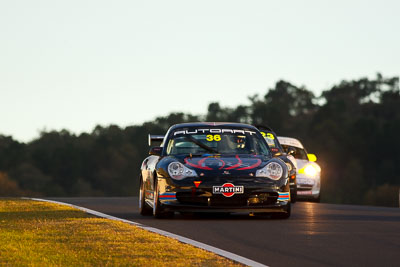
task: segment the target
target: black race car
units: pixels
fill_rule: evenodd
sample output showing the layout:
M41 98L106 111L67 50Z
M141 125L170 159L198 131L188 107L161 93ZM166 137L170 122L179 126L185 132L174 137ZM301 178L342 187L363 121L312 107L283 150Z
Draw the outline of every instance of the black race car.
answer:
M270 213L275 216L287 219L290 215L291 207L288 168L284 161L279 158L274 158L265 140L257 128L251 125L235 123L185 123L172 126L164 136L150 136L150 141L163 140L161 146L151 148L148 157L144 160L141 167L139 208L142 215L153 215L158 218L172 215L176 212L247 212L255 215Z
M268 145L272 152L274 157L278 157L283 160L286 164L288 168L289 173L290 189L291 199L291 203L295 203L297 200L297 179L296 175L297 171L297 165L296 160L293 156L286 153L286 152L280 143L276 134L270 127L266 126L257 125L256 127L259 129L262 135L265 139Z

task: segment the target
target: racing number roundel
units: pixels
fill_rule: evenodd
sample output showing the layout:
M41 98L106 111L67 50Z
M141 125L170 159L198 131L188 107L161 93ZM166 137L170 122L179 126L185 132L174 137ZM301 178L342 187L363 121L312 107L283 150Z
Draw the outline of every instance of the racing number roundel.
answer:
M228 192L228 193L223 192L222 194L226 197L230 197L234 195L236 193L232 192ZM234 187L234 185L230 183L226 183L222 185L223 188L230 187Z

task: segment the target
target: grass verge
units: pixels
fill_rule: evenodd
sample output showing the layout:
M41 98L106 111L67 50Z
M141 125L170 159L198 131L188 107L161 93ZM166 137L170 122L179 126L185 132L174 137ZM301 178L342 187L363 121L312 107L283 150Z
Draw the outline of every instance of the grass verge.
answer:
M152 233L125 223L99 218L70 207L51 203L17 199L0 199L0 265L19 266L102 266L233 266L242 266L229 260L211 253L180 242L176 240Z

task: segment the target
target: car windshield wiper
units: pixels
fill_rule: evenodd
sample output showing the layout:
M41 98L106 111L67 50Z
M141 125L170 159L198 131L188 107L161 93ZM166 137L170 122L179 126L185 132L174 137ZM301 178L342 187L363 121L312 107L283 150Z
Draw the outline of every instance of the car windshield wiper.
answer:
M218 151L217 150L202 143L194 138L190 136L185 136L185 140L186 139L191 142L208 151L212 153L214 153L218 154Z

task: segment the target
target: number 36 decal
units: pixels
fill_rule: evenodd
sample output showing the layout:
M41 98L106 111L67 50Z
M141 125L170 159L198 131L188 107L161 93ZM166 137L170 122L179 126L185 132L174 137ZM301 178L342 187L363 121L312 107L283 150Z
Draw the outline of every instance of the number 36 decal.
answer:
M207 135L206 138L207 141L221 141L221 136L217 134L218 135Z

